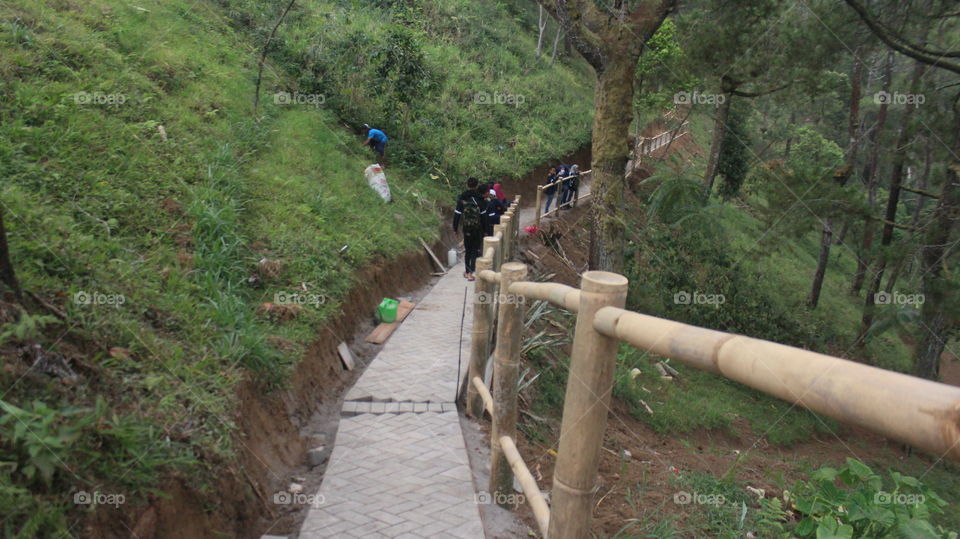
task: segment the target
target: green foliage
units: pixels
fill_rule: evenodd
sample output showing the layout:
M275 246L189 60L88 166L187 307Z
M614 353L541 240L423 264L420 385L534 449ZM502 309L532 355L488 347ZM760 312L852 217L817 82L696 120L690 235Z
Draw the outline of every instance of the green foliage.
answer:
M32 315L25 312L21 312L18 319L8 323L0 327L0 344L6 343L8 340L19 341L34 339L39 337L44 327L58 322L56 317L48 315Z
M92 422L93 416L85 414L84 410L72 407L68 407L61 410L52 409L40 401L35 401L24 408L20 408L8 402L0 401L0 408L5 413L0 418L0 428L4 433L4 437L10 445L3 454L3 465L8 466L15 472L23 476L28 483L41 481L49 487L56 472L66 473L71 471L64 464L72 445L80 436L83 428Z
M738 194L741 186L745 180L749 171L752 158L750 152L751 138L746 128L747 112L739 101L730 104L730 110L728 115L717 165L717 171L722 180L719 189L720 195L725 199L733 198Z
M950 532L930 523L931 517L942 513L946 502L917 479L894 471L890 472L893 490L885 491L883 478L859 460L848 458L845 466L838 469L827 467L817 470L808 481L800 481L791 495L792 504L801 517L789 536L803 538L868 538L923 537L956 539L958 532Z

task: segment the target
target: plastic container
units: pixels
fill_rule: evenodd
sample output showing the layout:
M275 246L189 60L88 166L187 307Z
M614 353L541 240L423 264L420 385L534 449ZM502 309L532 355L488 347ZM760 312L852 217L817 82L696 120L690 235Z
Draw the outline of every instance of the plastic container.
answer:
M448 267L452 267L456 265L458 256L457 257L457 252L455 248L451 248L446 255L448 255L447 262Z
M389 298L384 298L378 306L378 317L381 322L386 323L391 323L396 321L399 302Z

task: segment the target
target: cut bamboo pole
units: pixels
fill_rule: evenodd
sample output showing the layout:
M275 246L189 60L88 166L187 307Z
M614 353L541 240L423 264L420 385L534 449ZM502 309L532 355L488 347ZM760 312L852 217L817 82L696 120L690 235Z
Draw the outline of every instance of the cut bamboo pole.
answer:
M522 458L512 438L502 435L500 442L506 457L526 497L526 500L534 514L543 537L548 537L548 528L550 517L550 510L536 482Z
M929 452L934 455L960 462L960 388L809 351L748 337L706 329L615 308L607 307L598 312L594 325L599 332L625 341L639 348L736 381L760 391L852 425L856 425Z
M628 282L622 275L599 271L589 271L582 275L580 300L564 404L558 455L554 473L551 516L549 526L552 538L589 538L595 482L612 390L618 340L594 330L594 314L606 306L624 307Z
M534 223L535 227L539 228L541 220L542 199L543 193L543 186L538 186L537 188L535 208L535 216Z
M500 227L501 225L502 237L502 252L503 254L502 261L507 262L513 259L513 249L511 219L511 215L508 212L501 217Z
M510 283L524 278L528 272L525 264L513 262L503 264L501 271L499 309L496 348L494 354L494 375L493 379L494 413L491 435L491 450L490 491L499 505L509 509L513 509L513 473L498 440L505 435L516 439L519 362L523 324L523 316L522 305L517 301L511 301L509 295Z
M475 291L473 309L473 321L471 335L471 349L468 376L471 381L476 377L482 377L485 371L489 353L490 332L492 323L490 310L488 304L492 299L491 291L497 288L482 276L486 272L490 273L491 260L484 258L479 258L476 262L477 273L482 277L475 281ZM482 409L483 403L474 386L468 384L467 393L467 411L471 417L478 418L482 416Z
M577 312L580 305L580 290L569 286L557 283L545 283L525 281L511 283L510 291L525 299L542 300L573 312Z
M493 400L488 388L486 386L480 376L472 377L472 386L481 400L483 408L492 418L494 414L494 409ZM474 417L480 417L479 415Z
M495 271L500 271L500 268L504 259L503 254L503 250L504 244L502 239L503 235L501 223L493 226L493 234L492 238L496 240L495 254L492 269Z

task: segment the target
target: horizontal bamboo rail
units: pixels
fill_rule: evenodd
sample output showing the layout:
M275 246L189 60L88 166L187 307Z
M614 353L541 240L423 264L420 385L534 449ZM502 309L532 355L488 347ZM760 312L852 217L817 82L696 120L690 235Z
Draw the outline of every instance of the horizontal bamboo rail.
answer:
M516 295L521 296L525 299L543 300L572 312L578 312L580 303L580 290L569 286L557 283L547 283L523 281L515 282L510 285L509 292Z
M482 400L484 409L493 417L494 409L493 398L488 389L481 378L479 376L472 378L472 382Z
M518 482L522 489L528 504L533 512L539 528L543 536L547 538L550 516L550 510L537 484L516 447L514 440L507 436L501 436L500 444Z
M622 340L637 347L725 377L779 398L846 423L859 426L884 436L960 462L960 388L772 342L698 327L611 307L605 307L596 313L594 328L602 334Z

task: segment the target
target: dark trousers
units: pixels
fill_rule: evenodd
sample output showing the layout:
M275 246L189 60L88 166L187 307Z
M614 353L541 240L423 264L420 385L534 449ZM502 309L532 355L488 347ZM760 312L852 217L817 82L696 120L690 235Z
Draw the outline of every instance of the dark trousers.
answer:
M482 237L470 238L464 237L464 242L465 252L464 256L465 264L465 271L471 273L475 272L476 259L479 257L482 245Z

